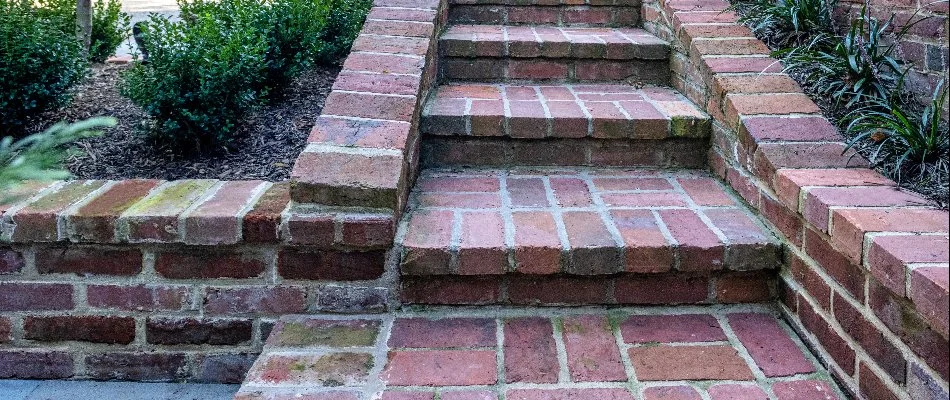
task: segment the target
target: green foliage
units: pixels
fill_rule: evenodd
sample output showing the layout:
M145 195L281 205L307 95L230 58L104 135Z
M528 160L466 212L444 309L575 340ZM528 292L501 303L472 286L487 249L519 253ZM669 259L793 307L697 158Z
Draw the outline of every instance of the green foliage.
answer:
M121 0L97 0L93 6L93 16L89 57L92 62L103 62L115 53L116 49L128 38L131 28L131 16L121 11Z
M212 14L204 13L193 16L187 23L181 21L173 22L156 15L145 23L144 31L149 53L149 64L135 64L124 76L120 91L154 119L154 131L160 140L175 147L205 149L228 141L242 118L258 104L262 91L259 86L265 72L267 47L266 38L257 30L244 26L239 22L230 30L221 29L222 21Z
M61 167L62 162L68 153L65 145L79 139L100 134L98 129L115 125L115 119L99 117L71 124L61 123L57 124L43 132L31 135L15 141L12 137L6 137L0 140L0 192L6 192L6 190L24 180L51 180L68 178L70 174Z
M82 49L73 32L68 34L59 29L56 20L47 19L40 13L34 12L29 1L11 0L0 0L0 132L4 135L22 134L22 127L28 117L65 104L70 98L69 89L83 78L88 66L82 56Z
M298 75L315 64L335 61L348 50L359 31L371 4L368 0L180 0L182 21L171 22L161 17L154 17L143 27L149 63L136 64L125 76L122 91L156 120L155 132L176 147L197 145L204 148L228 145L237 125L246 113L265 100L268 94L279 93Z
M818 94L835 98L839 102L846 101L845 107L850 108L862 102L891 97L908 69L895 54L899 40L913 24L908 24L889 36L888 32L892 30L894 15L882 23L875 18L868 15L865 7L858 18L854 19L847 34L839 40L832 35L820 34L804 45L777 52L778 55L783 56L787 69L804 75L806 80ZM830 48L828 43L836 43Z
M129 15L121 11L121 0L94 0L93 7L91 41L89 55L89 59L94 62L102 62L114 53L120 44L129 36L131 25ZM49 20L63 32L72 35L76 35L76 0L38 0L36 10L38 14Z
M947 91L942 81L933 94L931 102L918 113L899 103L890 101L886 98L877 98L869 100L865 106L852 111L846 119L849 139L849 147L865 145L871 143L874 150L871 154L871 161L878 164L891 163L883 166L899 181L904 171L914 171L919 174L936 173L946 179L950 152L950 137L946 121L942 120L943 105L947 98Z
M830 34L833 30L833 14L836 4L835 0L750 0L735 2L732 8L741 11L739 21L750 26L754 33L761 37L766 37L772 46L782 48L802 43L817 35Z

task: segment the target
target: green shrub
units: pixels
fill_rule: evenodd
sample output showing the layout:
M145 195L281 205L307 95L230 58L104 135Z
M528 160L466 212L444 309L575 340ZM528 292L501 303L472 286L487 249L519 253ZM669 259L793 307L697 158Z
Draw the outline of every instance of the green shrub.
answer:
M264 77L267 46L266 38L251 26L246 29L240 24L229 30L221 29L223 22L211 14L203 13L184 21L172 22L160 16L153 16L145 25L143 29L149 52L149 64L135 64L125 75L120 90L154 119L154 131L160 140L176 147L206 149L229 141L237 125L245 115L257 105L263 93L258 84Z
M23 124L28 117L65 104L70 98L69 89L83 78L88 66L82 56L82 49L74 34L65 34L54 22L32 11L28 2L0 0L0 132L4 135L20 135Z
M905 171L915 172L919 175L933 173L946 179L950 152L950 137L946 121L943 121L942 110L947 97L945 82L941 82L934 92L931 102L918 113L913 112L912 108L900 103L884 98L871 99L866 105L853 111L845 118L849 140L849 147L866 145L870 142L874 150L871 154L871 162L883 166L898 182Z
M901 38L913 24L909 24L891 34L894 15L882 23L875 18L868 15L865 7L858 18L854 19L847 34L839 39L829 34L818 35L805 45L778 52L789 71L801 73L805 76L805 80L818 94L835 98L837 102L846 101L845 107L850 108L864 101L891 98L907 70L902 60L896 57L897 44ZM827 43L835 43L831 48Z
M325 45L317 59L324 62L336 60L347 53L360 31L367 14L372 4L372 0L327 0L329 4L329 12L326 29L323 35Z
M102 62L114 53L121 43L128 38L131 26L129 15L121 11L121 0L95 0L92 4L92 25L89 56L90 61ZM54 23L63 32L72 35L76 35L76 0L38 0L37 12Z
M757 36L766 38L771 46L781 48L803 43L816 36L833 32L833 14L836 4L836 0L750 0L735 2L732 8L741 11L740 22L749 25Z
M60 166L68 153L65 145L79 139L100 134L98 129L115 125L115 119L99 117L71 124L60 123L53 126L43 132L31 135L15 141L13 137L6 137L0 140L0 193L6 193L7 189L25 180L51 180L67 178L71 175Z

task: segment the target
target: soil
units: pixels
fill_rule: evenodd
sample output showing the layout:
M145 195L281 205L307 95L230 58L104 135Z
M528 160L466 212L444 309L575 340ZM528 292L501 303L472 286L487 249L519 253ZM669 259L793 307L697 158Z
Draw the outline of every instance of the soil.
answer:
M59 121L74 121L97 116L110 116L117 119L118 125L107 130L101 136L77 141L75 153L66 160L66 167L79 179L126 179L131 178L253 180L279 181L288 179L295 160L306 145L309 132L322 109L324 102L339 71L339 66L318 67L303 74L286 90L281 98L272 100L248 117L237 133L238 140L228 149L221 149L208 154L182 155L152 140L147 131L148 117L128 99L120 95L118 86L121 72L129 66L105 64L93 66L87 80L76 88L74 99L67 107L41 115L32 122L29 131L38 132Z

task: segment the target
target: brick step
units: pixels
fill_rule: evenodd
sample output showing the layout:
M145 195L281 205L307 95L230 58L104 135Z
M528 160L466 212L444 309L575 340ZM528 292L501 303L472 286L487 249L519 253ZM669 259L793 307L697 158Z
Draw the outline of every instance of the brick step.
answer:
M670 71L668 60L670 49L669 44L641 29L628 28L531 26L475 25L451 25L440 38L440 73L443 79L489 82L510 81L612 82L640 83L664 85L669 83Z
M630 27L639 25L640 17L640 7L624 5L587 5L565 4L548 4L528 5L523 4L454 4L449 7L448 14L449 23L456 24L497 24L513 26L518 25L533 25L542 24L574 27L581 26Z
M709 117L681 95L669 88L602 84L566 85L480 84L450 84L438 87L424 108L419 129L426 136L423 142L423 163L430 166L467 165L499 166L520 165L613 165L703 167L711 128Z
M560 285L602 288L598 303L618 302L613 281L643 280L682 281L706 288L693 294L713 289L721 277L739 277L751 285L760 285L759 292L768 292L767 271L781 266L780 242L719 182L700 170L666 170L591 168L547 168L424 170L417 182L396 243L400 250L404 301L425 304L427 291L434 294L464 286L456 280L482 277L472 289L503 293L506 285L509 298L488 301L525 303L511 300L511 281L553 287ZM694 302L716 302L714 297L703 296ZM442 289L426 290L428 283Z

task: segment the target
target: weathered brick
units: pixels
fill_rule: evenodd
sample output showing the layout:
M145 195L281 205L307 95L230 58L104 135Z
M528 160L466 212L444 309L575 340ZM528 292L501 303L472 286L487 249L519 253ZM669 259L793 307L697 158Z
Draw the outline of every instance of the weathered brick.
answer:
M567 353L567 366L573 381L582 382L610 382L623 381L627 379L620 358L620 350L613 335L611 325L606 318L598 316L577 316L575 317L566 317L562 320L564 345Z
M400 386L416 385L421 386L445 386L488 385L495 384L498 379L496 369L496 355L494 350L421 350L419 351L393 351L389 353L389 362L383 373L383 379L391 385Z
M925 205L926 201L917 195L902 191L895 187L877 186L875 187L824 187L808 189L803 196L802 207L802 214L806 220L822 231L827 232L829 228L830 216L830 207L897 207L904 206Z
M360 252L322 251L300 251L287 249L279 251L277 263L277 273L285 279L344 281L361 280L367 280L379 278L383 274L386 252L382 250Z
M369 347L375 344L381 327L380 320L338 320L322 319L318 317L293 316L281 318L267 339L266 346L281 347L331 347L335 348L356 347Z
M714 379L751 380L753 376L751 371L745 362L731 346L718 345L698 346L661 346L637 347L629 349L630 359L639 380L644 381L669 380L695 380Z
M175 311L180 310L187 305L188 288L184 286L171 286L149 285L139 284L141 285L87 285L87 301L90 307L134 311L155 311L164 310Z
M342 244L346 246L361 247L386 247L392 244L394 239L395 231L393 216L388 214L344 214L340 219L342 235Z
M35 254L36 266L39 273L44 274L110 275L127 276L138 274L142 269L143 264L141 251L133 248L107 248L88 246L71 246L67 247L45 247L36 249Z
M312 151L306 151L300 154L291 173L291 199L301 203L311 203L335 206L361 206L393 209L397 207L400 187L404 184L403 153L396 151L357 150L340 146L323 146ZM370 106L358 106L365 109Z
M71 310L74 306L72 285L55 283L0 282L0 311L30 311L53 310Z
M620 328L623 339L628 343L649 343L653 342L662 343L693 342L723 341L727 339L718 321L712 315L694 314L681 314L677 315L633 315L620 324Z
M426 277L422 278L410 278L402 277L401 282L401 291L400 296L403 302L414 304L442 304L467 305L490 304L498 301L500 295L499 278L459 278L455 277L441 278Z
M763 373L768 377L785 376L815 372L815 368L806 358L802 351L783 329L773 315L757 313L728 314L728 320L736 335Z
M921 314L945 339L948 335L948 317L950 301L948 297L948 289L950 289L950 269L944 267L924 267L914 269L911 274L910 291L908 296L914 303Z
M195 344L222 345L235 345L247 342L252 339L252 324L250 320L178 318L170 317L149 317L146 322L145 330L147 342L151 344L170 345Z
M662 275L653 275L642 277L617 278L614 296L618 304L660 304L664 305L706 303L709 296L709 278L700 276L683 276L675 274L666 274Z
M29 379L65 379L74 376L74 364L72 355L64 351L32 350L5 350L0 350L0 378Z
M401 273L410 275L439 274L450 272L450 255L448 251L449 243L451 239L453 219L452 211L421 211L412 213L409 223L409 227L403 242L403 251L401 269Z
M258 356L256 354L240 353L232 354L203 354L196 356L196 365L194 373L195 381L203 383L222 383L235 384L243 382L245 376Z
M25 261L21 252L14 249L4 248L0 248L0 274L15 274L20 272L25 265Z
M584 398L607 400L634 400L633 394L624 389L588 388L562 388L560 389L511 389L506 392L506 399L517 400L566 400Z
M181 353L148 353L112 352L111 353L93 354L85 357L84 361L86 373L90 378L98 380L165 381L177 381L185 378L190 373L185 354Z
M773 296L771 288L774 276L767 272L748 272L744 273L735 273L722 276L716 279L715 295L718 302L723 303L743 303L766 302L772 300Z
M548 318L525 318L509 319L504 322L504 345L505 375L507 383L521 382L534 383L557 383L560 368L558 363L552 323Z
M72 213L65 215L68 236L72 240L81 242L108 243L117 241L116 234L116 225L120 215L150 193L152 189L159 185L160 181L154 180L131 179L119 181Z
M607 278L601 277L592 278L559 276L551 277L513 276L508 279L508 295L511 303L522 305L574 305L607 304L612 302L609 291L609 286L605 284Z
M660 210L659 215L670 231L674 239L678 242L679 262L678 269L682 271L704 271L721 269L724 263L725 253L725 246L719 238L693 210Z
M875 236L872 240L865 257L864 262L870 273L889 289L899 296L905 295L908 263L945 263L950 262L950 240L947 236L931 235L901 235L899 236Z
M496 345L496 326L495 321L490 319L460 318L431 319L421 318L400 318L394 322L388 343L391 348L446 348L469 347L492 347Z
M561 243L556 230L556 223L552 214L544 211L512 212L512 219L514 223L514 254L515 270L524 274L549 274L559 272L561 268Z
M135 320L130 317L86 316L50 316L46 317L28 316L24 319L24 339L48 342L65 341L81 341L98 343L121 344L129 344L135 339Z
M274 242L278 241L278 227L280 223L282 213L290 200L290 189L288 183L276 183L266 190L251 209L244 215L242 228L244 241L252 243Z
M643 400L701 400L702 398L698 391L694 388L688 385L678 385L676 386L653 386L645 388L643 392Z
M210 287L205 290L203 308L206 313L215 315L230 314L283 314L300 313L306 309L306 294L303 288L291 286L274 286L270 287Z
M237 243L242 240L242 213L250 201L262 189L263 181L229 181L220 186L214 194L184 216L184 231L183 236L184 242L189 244L212 245L230 244Z
M154 267L157 273L164 277L174 279L181 279L236 278L250 278L260 276L268 265L268 257L264 254L248 252L217 252L202 248L194 248L180 251L158 251L155 255Z
M57 241L59 237L57 216L72 204L82 199L105 184L105 181L72 181L52 192L34 201L17 211L12 217L14 226L11 238L13 242L42 242Z
M906 361L901 351L879 330L862 314L859 308L842 299L835 298L833 302L834 319L840 324L846 333L856 341L881 368L895 381L899 383L905 383Z
M180 240L179 231L179 215L199 199L216 183L212 180L182 180L169 183L156 190L152 191L148 196L127 209L122 214L119 220L119 231L124 233L130 242L174 242Z
M932 232L945 233L950 231L950 222L945 211L929 209L842 209L832 210L832 225L831 236L835 247L854 262L861 262L865 233L872 232L892 231L899 232Z
M301 214L295 213L290 215L286 222L284 242L294 245L304 245L313 246L317 248L327 249L331 248L335 240L335 224L333 215L325 213L311 214Z
M850 343L840 336L835 330L831 328L831 321L829 321L815 311L809 303L799 293L798 310L798 314L805 329L816 337L818 342L821 346L831 357L832 361L848 375L853 375L856 367L855 352Z
M774 393L781 399L828 399L833 400L838 398L835 392L826 382L817 380L794 380L788 381L776 382L772 387Z

